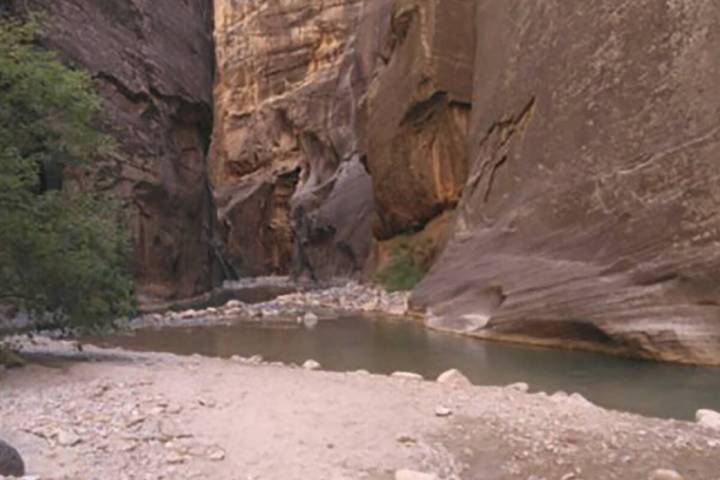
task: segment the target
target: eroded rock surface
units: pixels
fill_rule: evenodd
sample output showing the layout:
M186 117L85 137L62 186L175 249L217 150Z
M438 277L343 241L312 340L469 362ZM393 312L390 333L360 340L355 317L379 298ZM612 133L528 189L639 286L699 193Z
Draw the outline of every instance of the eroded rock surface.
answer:
M131 226L136 248L136 267L141 300L188 296L209 289L211 281L211 250L209 246L212 211L206 183L205 153L212 124L212 5L206 0L106 0L98 2L79 0L28 0L14 2L19 10L29 9L46 13L48 30L47 44L60 52L64 60L91 73L105 99L106 126L119 143L118 155L99 160L90 177L79 179L85 188L114 192L121 197L131 215Z
M720 57L710 54L720 48L720 8L714 2L670 2L609 0L578 5L559 1L539 2L482 0L477 3L477 48L470 143L471 166L451 243L413 297L415 305L431 308L430 325L484 337L574 347L585 347L675 361L720 364L720 251L718 241L720 190L720 129L718 121Z
M373 209L369 177L358 161L353 123L356 91L362 89L353 82L351 47L361 7L361 0L267 2L263 0L216 0L215 13L217 55L216 118L210 166L212 180L229 257L240 274L251 275L286 273L291 270L314 277L348 274L361 268L369 246L369 223Z
M377 215L374 231L375 237L382 240L421 229L431 220L458 203L467 175L467 130L472 92L474 45L473 0L423 0L403 1L380 0L366 3L358 44L359 67L371 81L361 105L359 127L367 167L372 176Z

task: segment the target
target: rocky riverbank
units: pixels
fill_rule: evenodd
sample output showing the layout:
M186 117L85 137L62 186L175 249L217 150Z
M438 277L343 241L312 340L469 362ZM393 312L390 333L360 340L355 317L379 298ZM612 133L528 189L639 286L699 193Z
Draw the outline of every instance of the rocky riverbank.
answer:
M709 425L646 418L600 409L578 395L527 393L525 384L502 388L472 386L458 373L447 374L439 381L427 381L407 373L390 376L369 375L365 372L335 373L277 364L236 357L228 360L155 354L140 354L85 346L80 353L74 343L37 338L21 346L35 361L30 367L0 372L0 436L19 449L26 461L28 474L41 480L148 479L281 480L307 478L322 480L462 479L483 480L663 479L714 480L720 470L720 431Z
M360 312L402 316L408 314L408 302L409 294L405 292L390 293L376 286L350 282L342 285L321 289L299 291L278 296L271 300L258 303L251 303L233 299L220 306L145 314L130 321L126 326L133 329L153 327L178 327L232 324L237 322L258 321L303 322L311 326L315 322L336 312Z

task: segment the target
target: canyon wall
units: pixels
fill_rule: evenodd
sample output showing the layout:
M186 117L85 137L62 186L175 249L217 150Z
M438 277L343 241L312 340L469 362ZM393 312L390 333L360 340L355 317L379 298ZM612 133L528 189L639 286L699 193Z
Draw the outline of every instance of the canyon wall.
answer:
M372 244L419 231L435 219L442 218L441 232L448 223L445 214L457 205L467 173L466 137L469 121L474 53L473 0L372 1L348 0L338 2L310 1L277 2L217 0L215 6L217 64L215 128L209 166L228 257L240 276L290 272L318 279L359 273L364 269Z
M215 40L217 48L216 113L209 167L228 259L239 276L294 273L316 278L350 274L361 269L369 248L371 219L373 208L370 179L359 161L354 124L356 98L363 89L363 80L354 77L352 45L360 14L362 0L322 1L215 0Z
M430 310L430 326L491 338L577 348L588 348L682 362L720 364L720 91L717 84L720 62L720 6L711 1L638 1L608 0L593 2L478 0L476 13L477 45L470 143L470 171L449 245L414 294L415 306Z
M466 143L472 93L474 50L474 2L470 0L379 1L365 3L373 6L365 10L356 54L370 67L367 75L371 80L360 105L360 116L357 126L361 139L365 162L372 177L377 216L373 231L377 239L383 240L420 230L429 222L457 204L467 175Z
M204 0L105 0L101 1L69 0L24 0L14 2L16 10L30 9L41 14L47 27L46 42L69 63L90 72L103 95L106 128L118 142L118 154L98 160L87 178L77 179L85 188L112 192L120 197L128 210L136 249L135 262L140 300L145 302L192 295L211 288L213 252L210 244L213 215L206 179L205 155L212 126L212 4Z
M395 237L430 237L438 256L429 274L414 291L412 302L432 327L496 339L608 351L683 362L720 363L720 257L717 209L720 198L718 152L720 93L715 85L720 58L710 54L720 46L720 9L710 2L606 0L578 6L558 1L428 0L302 1L276 2L218 0L216 11L218 62L216 127L210 165L228 250L242 274L297 271L320 277L362 269L371 276Z
M394 238L430 238L436 261L413 293L412 304L432 327L485 338L606 351L683 362L720 364L720 162L720 91L716 85L720 67L720 9L710 1L606 0L576 4L554 0L215 0L214 15L209 1L133 0L100 2L28 0L29 6L50 12L48 43L69 61L92 72L106 100L109 128L120 141L120 155L102 160L86 182L93 188L120 193L132 211L141 294L146 298L188 296L211 287L213 262L227 257L226 275L247 276L290 273L316 279L363 275L371 278ZM215 65L209 32L214 21ZM221 237L213 243L214 221Z

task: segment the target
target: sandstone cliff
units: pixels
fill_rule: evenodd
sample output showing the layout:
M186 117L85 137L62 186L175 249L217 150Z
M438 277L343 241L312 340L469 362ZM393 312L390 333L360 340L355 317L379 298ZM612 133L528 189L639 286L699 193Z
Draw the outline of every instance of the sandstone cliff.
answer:
M58 50L67 62L91 72L105 100L107 127L120 144L117 157L100 159L89 178L81 179L85 188L110 191L121 196L129 211L136 248L136 267L139 291L142 300L188 296L209 289L211 282L211 250L209 246L211 222L214 216L206 184L205 154L212 124L212 74L213 52L211 34L212 6L205 0L178 2L174 0L107 0L90 2L83 0L29 0L14 2L16 10L29 9L43 13L48 29L47 42L51 48Z
M353 76L351 44L359 17L361 0L272 2L261 0L215 0L217 66L215 128L209 165L228 257L240 275L256 275L294 271L316 277L348 274L361 268L369 247L369 225L373 210L370 179L358 160L354 124L355 95L363 88Z
M372 178L377 211L374 235L381 240L421 229L431 220L457 204L467 175L466 139L472 93L474 45L473 0L435 0L366 2L362 27L359 32L357 55L366 60L359 65L370 70L366 75L371 79L362 103L358 125L367 166Z
M99 2L28 0L29 5L48 9L52 18L49 42L73 62L92 71L108 102L111 126L123 145L123 158L104 159L89 183L121 193L134 211L142 292L160 297L189 295L210 286L212 256L222 249L238 276L293 272L318 279L372 272L388 241L401 236L428 236L438 256L430 273L413 293L413 306L428 313L429 326L487 338L594 349L675 361L720 364L720 292L719 205L720 92L714 84L720 69L720 8L709 1L604 0L595 2L460 0L215 0L216 67L212 62L210 3L137 0ZM206 168L205 155L212 122L211 90L214 67L214 127ZM217 217L223 246L211 246L210 232ZM207 167L218 213L216 218L205 184Z
M713 1L677 2L608 0L593 2L479 0L476 15L477 46L470 141L470 173L456 221L452 240L414 296L416 305L431 309L430 325L488 338L597 349L683 362L720 363L720 251L718 247L720 191L720 91L717 86L720 59L720 7Z
M595 349L687 362L720 363L720 321L716 206L718 202L718 91L714 84L720 61L709 53L717 48L720 10L708 2L632 2L610 0L579 6L558 2L496 2L489 0L377 0L334 2L310 1L277 3L220 1L216 13L218 54L217 113L211 169L229 249L240 271L251 274L289 270L292 263L306 271L331 275L360 268L368 251L370 210L374 206L372 235L376 243L430 229L440 256L413 296L414 306L429 313L429 325L488 338ZM442 232L449 224L451 238L446 248Z

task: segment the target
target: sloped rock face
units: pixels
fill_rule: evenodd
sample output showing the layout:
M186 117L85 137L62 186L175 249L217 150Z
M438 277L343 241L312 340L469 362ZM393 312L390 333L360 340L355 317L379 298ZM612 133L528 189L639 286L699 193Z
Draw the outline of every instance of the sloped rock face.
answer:
M372 176L377 215L373 230L376 238L386 240L400 234L418 231L434 218L455 207L460 197L467 174L466 143L472 93L474 50L474 0L379 0L374 2L367 2L358 44L361 68L369 70L366 74L371 80L361 106L358 126L368 169Z
M131 215L131 224L136 246L136 267L141 301L187 296L208 289L211 283L211 260L210 235L212 206L207 191L205 153L212 124L212 5L206 0L106 0L95 2L80 0L29 0L15 3L18 9L28 7L48 14L48 46L60 51L65 60L90 72L96 80L105 101L108 129L119 142L119 155L99 161L90 177L82 180L84 187L116 193L124 200Z
M451 243L414 294L414 305L431 309L430 325L488 338L597 349L682 362L720 364L720 208L720 127L718 123L720 57L712 53L720 50L720 7L712 1L608 1L582 3L478 0L477 5L477 48L470 143L471 167Z
M215 0L215 38L217 47L216 114L210 161L211 177L229 258L239 275L258 275L294 271L315 277L347 274L359 269L367 255L370 219L373 211L370 179L358 160L354 127L354 107L363 83L353 78L351 47L361 7L361 0L322 1L317 0L270 2L263 0Z

